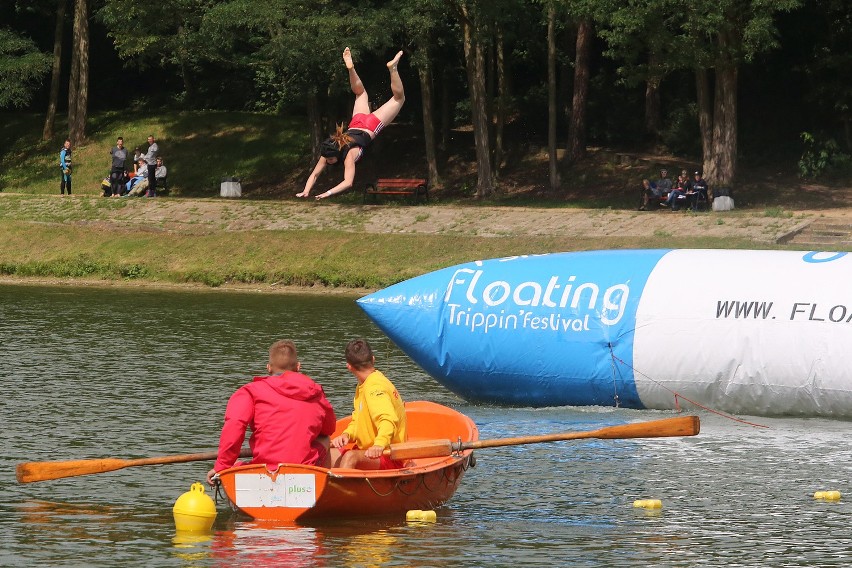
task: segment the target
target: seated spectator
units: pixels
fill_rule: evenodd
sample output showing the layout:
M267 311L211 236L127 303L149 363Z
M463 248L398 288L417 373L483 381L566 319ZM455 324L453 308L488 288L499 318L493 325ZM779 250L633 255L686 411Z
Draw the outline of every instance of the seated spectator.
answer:
M670 192L672 188L672 180L668 177L668 173L666 169L660 169L660 179L655 183L662 196L666 196Z
M135 184L131 190L127 193L121 197L129 197L144 196L148 189L148 180L146 175L145 178Z
M165 191L167 187L167 176L168 172L166 167L161 156L157 156L157 161L155 173L156 181L156 185L161 191Z
M698 209L698 204L700 201L709 202L708 191L708 183L703 179L702 174L697 170L694 174L694 180L692 183L690 194L691 200L691 206L694 211Z
M126 183L126 191L123 196L127 196L134 192L133 195L138 195L140 189L143 191L147 190L147 181L148 169L144 159L139 159L136 164L136 165L133 177Z
M642 193L641 195L642 203L638 210L643 211L647 210L648 205L651 198L659 199L663 196L662 192L656 184L646 179L642 179Z
M678 202L677 200L682 197L686 197L687 193L691 190L691 183L687 175L685 175L686 170L684 170L682 174L678 176L678 180L672 190L669 194L664 204L660 204L670 207L673 212L679 210Z

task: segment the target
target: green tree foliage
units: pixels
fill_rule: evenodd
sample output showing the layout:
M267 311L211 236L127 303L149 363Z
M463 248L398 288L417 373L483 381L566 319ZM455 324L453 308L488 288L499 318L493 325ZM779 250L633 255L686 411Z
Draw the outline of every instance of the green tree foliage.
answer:
M103 46L104 30L128 69L97 68L98 58L92 61L92 84L114 88L108 99L103 89L92 88L99 107L123 108L136 101L150 108L179 107L284 112L308 119L314 144L334 122L345 121L351 109L351 94L340 57L343 47L349 46L375 104L387 95L386 59L399 48L406 51L403 67L409 99L402 118L419 117L436 127L429 143L432 163L450 138L451 119L473 125L478 162L483 196L495 188L503 154L502 129L506 125L505 163L518 159L527 147L542 145L553 123L558 145L564 146L577 68L576 35L581 20L595 33L588 46L588 115L582 125L589 143L639 147L649 132L654 141L695 158L700 151L706 172L728 182L736 173L740 133L769 132L773 124L782 135L761 138L797 154L801 131L817 132L852 149L852 51L852 4L837 0L567 0L160 0L152 5L134 0L93 0L92 46ZM49 35L57 4L52 0L0 0L0 6L12 6L0 37L0 105L39 108L46 99ZM115 78L128 72L144 78L129 91L120 91ZM551 59L548 66L547 4L553 7ZM778 77L768 76L768 68L780 71ZM750 112L737 111L744 100Z
M175 100L183 102L188 107L202 108L215 97L204 87L205 73L212 70L205 64L211 60L227 61L227 52L218 51L201 30L205 14L218 4L217 0L158 0L156 7L134 0L105 0L96 15L105 26L119 56L128 62L131 69L135 72L149 73L157 77L160 84L167 84L165 72L179 78L184 91L173 95ZM222 85L221 69L215 75L217 84Z
M599 0L595 14L604 27L602 35L608 41L609 55L622 59L625 63L622 73L626 78L650 77L678 69L694 70L697 74L698 112L708 117L707 126L712 131L700 133L704 139L704 171L711 182L730 184L735 176L736 168L738 118L737 109L739 68L778 45L776 15L797 8L800 0L641 0L625 4L612 0ZM709 88L710 82L701 80L700 75L713 69L715 91L711 97L700 89ZM636 56L637 50L647 62L646 67Z
M809 88L805 100L814 110L814 114L828 117L828 121L836 121L842 127L846 153L852 153L852 48L852 12L849 8L849 3L842 0L826 0L810 3L805 9L806 17L796 22L792 29L795 34L788 40L806 45L801 61L794 61L793 71L803 78Z
M847 173L852 165L852 158L849 154L842 151L836 141L832 139L824 139L807 132L802 132L801 137L804 146L804 150L798 162L800 177L815 179L821 177L825 174Z
M22 107L28 104L35 90L39 87L44 76L50 71L52 59L50 55L40 51L33 41L23 36L6 29L0 29L0 108L9 107Z

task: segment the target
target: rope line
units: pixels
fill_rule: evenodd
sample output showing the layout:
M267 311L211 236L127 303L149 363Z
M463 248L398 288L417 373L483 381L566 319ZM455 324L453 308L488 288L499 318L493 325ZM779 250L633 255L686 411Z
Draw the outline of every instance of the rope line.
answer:
M617 375L615 363L615 356L613 351L613 347L610 341L607 345L610 351L612 357L611 364L613 380L613 386L614 392L613 399L615 404L615 408L620 408L620 402L617 389Z
M382 497L386 497L390 495L398 488L399 480L397 479L395 483L391 486L390 490L386 493L380 493L373 485L369 477L365 477L364 480L377 496Z
M396 486L397 490L402 494L406 496L410 496L414 494L418 491L421 486L425 486L425 475L421 475L415 476L420 478L419 479L413 478L403 479L399 479ZM412 491L402 488L412 482L416 483Z
M613 360L613 368L616 360L636 373L663 389L669 392L674 396L675 408L679 413L681 411L679 399L683 399L693 405L709 412L730 420L757 428L769 428L769 426L764 425L747 421L729 414L719 411L697 402L668 387L660 382L645 374L615 355L610 344L609 344L611 356Z

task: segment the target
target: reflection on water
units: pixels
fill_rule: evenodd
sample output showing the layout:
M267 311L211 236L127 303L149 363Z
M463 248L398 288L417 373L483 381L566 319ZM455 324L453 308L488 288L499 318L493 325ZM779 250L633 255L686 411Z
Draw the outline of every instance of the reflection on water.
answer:
M580 441L477 450L478 466L468 471L454 499L437 511L438 523L407 523L401 519L333 520L307 527L263 525L237 517L221 504L212 534L197 539L176 534L170 507L192 482L201 481L210 463L128 468L108 473L23 485L14 482L16 462L111 457L135 458L215 449L227 397L252 375L264 372L267 348L277 338L295 339L305 372L321 382L339 415L349 414L355 385L343 362L342 347L354 336L368 337L378 352L379 364L407 400L425 399L453 406L476 420L482 439L582 430L671 414L604 408L506 409L468 406L419 370L372 325L349 298L195 292L0 286L0 378L2 382L0 445L0 565L175 566L281 565L286 566L540 566L545 564L643 566L795 565L800 566L844 566L852 560L849 472L852 448L848 422L817 419L759 419L771 428L756 430L703 412L701 436L689 439ZM652 513L631 507L634 499L662 499L664 509ZM814 501L816 490L840 490L845 497L839 502Z
M327 565L323 560L328 554L316 530L309 527L263 525L251 522L243 522L215 533L209 551L210 556L216 566L250 565L261 566L306 567Z
M356 535L340 548L340 559L346 566L382 566L394 559L394 554L398 538L384 530L380 530L372 533Z
M341 566L366 567L386 565L395 561L401 538L392 533L390 529L369 523L362 525L347 523L330 524L313 527L246 521L237 522L229 521L225 527L210 534L175 533L172 539L174 557L197 563L204 560L204 565L219 566L232 566L236 565L295 567Z

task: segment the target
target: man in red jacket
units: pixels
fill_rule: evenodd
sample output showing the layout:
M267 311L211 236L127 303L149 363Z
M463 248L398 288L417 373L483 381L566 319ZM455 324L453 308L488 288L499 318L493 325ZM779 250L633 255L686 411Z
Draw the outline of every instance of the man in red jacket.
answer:
M295 344L288 340L280 340L269 348L268 376L254 377L253 381L241 387L232 395L227 404L216 463L208 473L207 480L212 486L216 472L235 466L237 462L247 427L252 431L249 442L252 453L251 463L264 463L274 470L279 463L295 463L330 467L329 438L336 426L335 414L320 385L301 373Z

